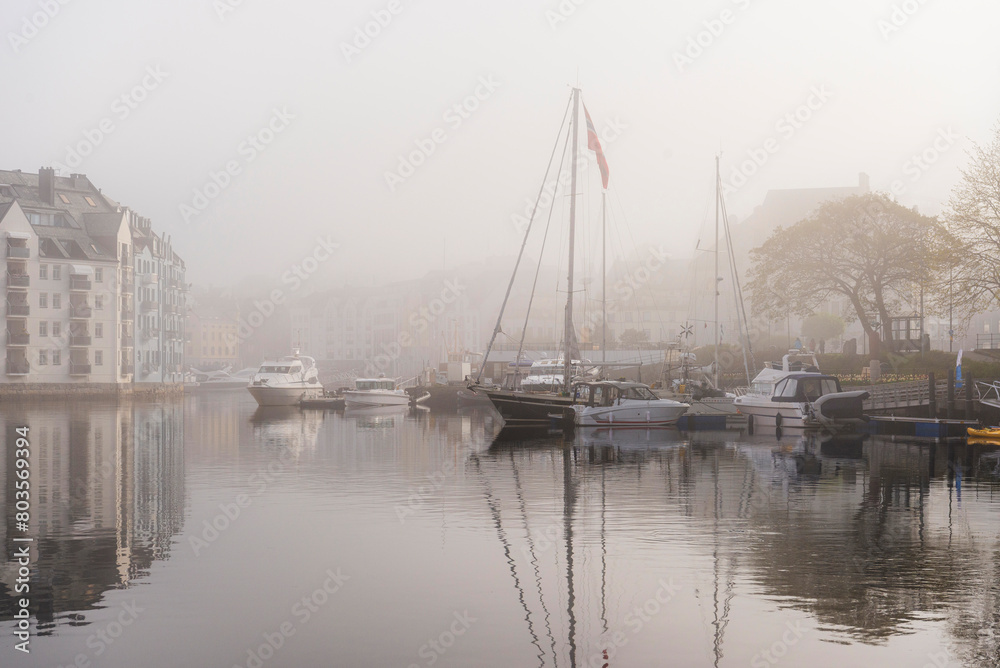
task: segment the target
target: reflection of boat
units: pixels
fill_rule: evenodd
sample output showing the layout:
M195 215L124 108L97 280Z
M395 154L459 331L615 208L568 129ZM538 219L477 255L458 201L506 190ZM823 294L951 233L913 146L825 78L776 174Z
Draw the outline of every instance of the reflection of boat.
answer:
M356 407L348 407L343 414L345 419L354 421L357 429L383 429L395 427L397 418L403 418L409 412L409 407L405 405L388 405L390 406Z
M688 408L687 404L667 399L659 399L647 385L631 382L600 381L577 383L574 387L574 402L575 424L582 426L606 426L610 425L631 426L669 425L675 424Z
M313 450L317 443L319 431L324 419L323 413L312 411L303 411L295 406L259 406L251 417L252 431L255 442L270 447L285 447L296 453L305 450Z
M345 390L344 397L346 408L357 408L387 406L393 407L406 406L410 403L410 396L403 390L397 388L396 380L387 378L372 378L368 379L358 378L355 382L355 390Z
M814 354L798 351L791 351L783 357L781 365L770 363L755 377L749 389L733 401L739 412L747 416L749 429L765 427L817 428L822 427L831 429L852 427L863 422L863 400L869 396L866 391L843 392L836 377L820 373Z
M684 445L686 439L678 430L668 427L654 427L644 428L595 427L578 431L575 435L576 442L585 447L608 447L645 449L661 447L674 447Z
M284 357L277 361L265 361L251 378L247 388L260 406L289 406L298 404L301 400L321 397L323 389L319 381L317 368L312 357L299 356L297 351L293 356Z

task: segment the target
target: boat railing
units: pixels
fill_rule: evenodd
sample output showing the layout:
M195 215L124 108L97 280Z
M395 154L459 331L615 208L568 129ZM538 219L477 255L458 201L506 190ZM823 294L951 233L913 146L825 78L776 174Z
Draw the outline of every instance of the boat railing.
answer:
M1000 407L1000 381L976 381L975 386L975 393L978 400L983 403Z

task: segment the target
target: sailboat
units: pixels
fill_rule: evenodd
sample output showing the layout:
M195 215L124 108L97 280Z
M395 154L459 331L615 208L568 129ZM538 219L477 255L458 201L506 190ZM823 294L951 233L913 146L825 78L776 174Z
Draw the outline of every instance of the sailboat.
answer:
M558 391L530 392L522 388L504 389L480 385L482 373L496 339L501 330L501 322L534 219L534 212L525 233L521 248L501 307L493 333L476 378L468 387L475 392L485 394L503 418L505 427L538 427L553 424L572 424L574 417L572 390L574 361L580 359L573 322L574 270L576 223L577 177L580 94L580 88L573 88L570 101L572 116L568 139L572 141L571 190L570 197L567 292L563 346L562 388ZM598 159L605 188L607 187L607 165L602 152L598 150ZM588 132L592 134L589 144L590 148L600 147L590 119L587 113ZM554 158L564 128L560 127L552 157ZM547 168L539 200L548 177ZM535 210L539 207L536 199Z

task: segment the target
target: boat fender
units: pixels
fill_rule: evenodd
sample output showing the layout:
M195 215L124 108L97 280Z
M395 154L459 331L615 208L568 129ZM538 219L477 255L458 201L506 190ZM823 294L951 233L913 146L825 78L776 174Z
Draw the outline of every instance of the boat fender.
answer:
M651 418L650 411L647 411L646 414L646 422L649 423Z
M748 434L753 435L754 433L754 416L751 414L747 416L747 424Z
M775 425L778 429L782 426L783 418L781 414L777 413L775 417Z

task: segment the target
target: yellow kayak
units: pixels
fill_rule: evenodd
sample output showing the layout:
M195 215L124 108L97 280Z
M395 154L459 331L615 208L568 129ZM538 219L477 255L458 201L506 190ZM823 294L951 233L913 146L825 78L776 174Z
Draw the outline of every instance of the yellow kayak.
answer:
M969 427L967 431L969 436L981 438L987 438L1000 439L1000 427L973 428Z

